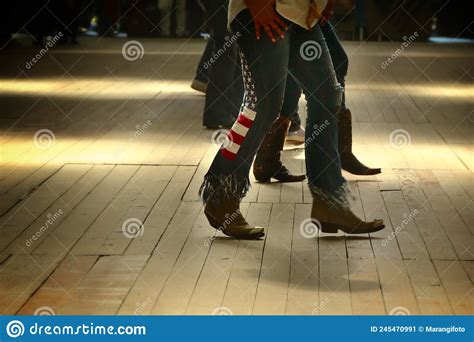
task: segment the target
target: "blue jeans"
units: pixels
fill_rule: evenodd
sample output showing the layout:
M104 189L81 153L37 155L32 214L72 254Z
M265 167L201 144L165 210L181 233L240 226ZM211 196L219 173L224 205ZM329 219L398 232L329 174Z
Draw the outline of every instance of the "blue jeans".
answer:
M227 139L216 156L201 186L200 193L204 201L219 201L225 199L243 199L250 184L248 176L255 155L264 138L281 111L286 87L287 77L292 77L305 94L308 105L306 160L308 178L310 189L315 193L322 193L337 197L346 182L342 176L338 150L337 115L341 102L342 88L337 80L329 51L320 27L316 26L309 31L289 22L285 38L274 43L264 34L258 42L255 37L254 25L249 10L244 10L232 24L232 31L240 36L238 42L241 56L245 93L240 115L227 135Z
M342 101L341 108L345 108L345 80L348 70L348 57L341 43L333 26L329 22L321 28L321 30L326 41L334 67L338 81L344 89L342 96ZM298 130L301 124L301 120L298 111L298 102L302 92L301 89L293 79L288 79L285 91L285 96L283 106L280 115L287 117L291 120L292 124L291 123L290 131Z

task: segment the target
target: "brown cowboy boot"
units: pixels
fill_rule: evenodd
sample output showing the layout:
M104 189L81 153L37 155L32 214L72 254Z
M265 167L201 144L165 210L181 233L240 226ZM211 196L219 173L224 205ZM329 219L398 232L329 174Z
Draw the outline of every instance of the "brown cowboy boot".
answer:
M254 175L257 181L264 183L268 183L273 178L281 182L302 182L306 177L305 175L292 175L290 171L283 165L280 159L286 136L291 123L289 119L284 117L280 116L273 124L263 141L257 153L253 168Z
M265 235L263 227L254 227L248 224L242 215L239 208L239 201L236 199L224 199L219 201L210 201L206 203L204 212L211 226L218 230L222 231L227 236L237 239L245 239L252 240L260 238Z
M344 108L339 111L338 124L339 150L341 161L341 168L355 175L375 175L381 173L381 168L369 168L359 161L352 151L352 118L350 110L346 108Z
M369 222L363 221L356 216L350 209L349 207L338 201L331 200L323 195L314 195L311 216L316 226L324 233L337 233L339 229L348 234L362 234L373 233L383 229L385 226L383 220L377 219Z

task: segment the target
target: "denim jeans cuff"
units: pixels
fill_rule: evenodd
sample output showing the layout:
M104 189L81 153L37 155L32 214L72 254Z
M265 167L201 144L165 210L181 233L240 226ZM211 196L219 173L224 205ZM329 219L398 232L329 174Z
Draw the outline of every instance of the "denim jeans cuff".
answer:
M312 184L309 184L309 188L312 195L314 197L322 198L329 203L341 205L345 207L349 207L350 205L349 200L353 199L349 188L345 179L342 184L333 189L327 190Z

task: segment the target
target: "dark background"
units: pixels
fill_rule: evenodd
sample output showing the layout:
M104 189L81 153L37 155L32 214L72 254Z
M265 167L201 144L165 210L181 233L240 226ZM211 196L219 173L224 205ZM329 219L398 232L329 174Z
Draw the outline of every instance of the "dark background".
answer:
M98 24L94 29L100 35L114 36L116 30L125 33L129 36L160 36L158 25L160 18L157 0L20 0L10 1L2 0L0 19L0 32L3 39L8 39L11 33L22 32L34 37L52 34L59 31L82 32L89 28L92 17L98 18ZM376 40L400 40L405 36L417 31L422 39L431 36L440 36L473 38L471 7L468 0L347 0L342 0L337 2L333 20L344 39L355 40L361 39ZM198 4L197 0L187 0L187 27L189 36L199 36L200 32L205 31L205 15Z

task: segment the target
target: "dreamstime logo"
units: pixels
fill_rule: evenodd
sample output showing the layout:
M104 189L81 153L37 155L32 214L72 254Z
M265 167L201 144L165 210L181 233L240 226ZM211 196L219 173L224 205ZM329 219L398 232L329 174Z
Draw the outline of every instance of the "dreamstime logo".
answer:
M215 50L213 54L203 65L204 69L208 70L211 66L214 63L223 55L225 54L226 50L231 48L237 41L241 36L241 32L236 32L236 34L231 36L232 37L226 36L225 38L225 42L221 48Z
M313 129L311 134L308 138L306 135L304 142L304 148L306 148L317 139L317 137L321 134L330 126L330 122L326 119L325 121L320 124L315 124L313 125ZM294 149L293 152L294 157L296 157L301 153L301 149Z
M408 131L407 131L403 129L397 129L393 131L392 131L389 137L389 142L391 147L395 148L400 150L405 148L411 144L411 136Z
M303 43L300 48L300 56L306 61L313 61L320 58L322 54L322 49L321 45L317 42L313 40L310 40Z
M12 338L16 338L23 335L25 331L25 327L24 327L23 323L17 320L13 320L8 323L6 327L6 332L8 336Z
M212 143L222 147L220 148L223 149L229 147L232 142L231 136L229 135L230 131L225 129L219 129L212 134L211 139Z
M407 48L420 36L416 30L413 34L408 37L407 36L403 36L403 41L399 48L396 50L394 52L390 57L381 64L381 68L385 70L388 66L398 58L404 51Z
M55 142L55 136L53 132L51 130L47 129L39 129L34 135L34 136L33 140L36 146L41 149L45 149L49 148L53 146Z
M149 296L143 303L137 302L136 304L136 308L134 313L135 315L139 315L143 313L148 306L153 302Z
M53 226L55 222L59 220L59 219L64 213L62 209L59 209L58 211L53 214L49 213L47 215L47 219L45 222L36 233L26 240L25 244L27 247L31 247L34 243L37 240L51 227Z
M417 193L418 192L418 188L416 182L413 180L409 178L405 178L400 181L401 190L402 188L403 192L413 195Z
M320 125L316 124L313 126L313 130L311 135L309 138L305 139L304 146L306 147L314 141L320 134L326 130L329 125L330 127L330 123L327 119L322 123Z
M48 36L47 39L45 46L30 60L25 64L25 67L29 70L47 53L48 53L49 49L54 47L55 44L60 41L60 40L63 36L63 32L58 32L58 34L54 36Z
M421 193L421 191L417 185L417 183L412 179L404 177L400 177L400 187L405 197L415 204L420 208L424 207L425 202L424 197ZM416 178L416 175L411 176Z
M311 218L302 221L300 225L300 232L303 237L308 239L316 237L318 234L318 229L321 230L322 226L320 222L317 219Z
M144 56L144 47L139 41L133 40L125 43L122 48L122 54L124 58L128 61L136 61Z
M128 238L132 239L137 237L143 235L144 231L144 226L140 219L136 218L130 218L123 222L122 227L122 231L124 235Z
M231 214L227 213L223 216L225 217L223 224L217 228L217 231L225 231L227 227L229 227L234 221L238 219L241 214L240 210L237 209L236 211ZM205 241L204 245L205 247L209 247L215 239L215 235Z
M337 297L336 296L333 292L330 299L329 297L325 297L323 301L320 302L320 303L317 307L312 310L312 314L314 315L318 315L325 310L326 306L330 303L332 297L333 298Z
M35 316L54 316L55 314L54 310L50 307L46 306L42 306L42 307L37 308L34 313Z
M412 222L419 213L418 209L414 209L410 214L404 213L402 216L402 220L401 224L396 227L382 242L381 245L382 247L386 247L389 243L391 241L409 224Z
M218 307L213 310L212 315L230 316L234 314L233 313L228 307L221 306L223 307Z
M390 309L389 315L394 315L407 316L411 315L410 311L405 307L400 306L396 306L398 307L394 307L391 311Z
M132 142L140 137L151 127L152 123L152 121L151 120L147 120L144 124L138 124L136 125L136 129L132 137L129 138L129 142Z

